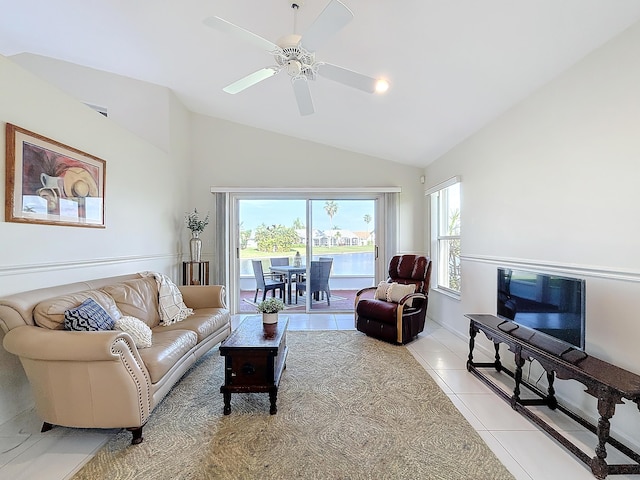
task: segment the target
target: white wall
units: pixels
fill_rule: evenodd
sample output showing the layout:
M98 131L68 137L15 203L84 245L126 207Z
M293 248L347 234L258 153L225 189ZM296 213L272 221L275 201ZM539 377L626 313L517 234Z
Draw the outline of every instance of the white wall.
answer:
M0 55L0 124L11 123L96 156L106 161L105 229L0 222L0 296L50 285L146 270L160 271L176 277L182 248L183 214L186 208L188 166L184 167L187 158L188 130L176 127L168 144L171 154L145 141ZM0 348L0 423L29 406L31 399L25 377L16 358ZM167 119L177 124L184 121L189 115L170 102ZM5 168L0 170L0 197L5 195ZM3 133L0 137L0 151L5 152L5 137Z
M637 60L640 49L640 23L572 67L572 68L429 166L425 171L428 185L434 185L454 175L462 175L462 299L457 301L436 292L431 295L429 316L466 338L469 325L464 313L496 313L496 266L520 264L524 267L555 269L586 279L586 352L640 375L640 271L638 207L640 203L640 64ZM620 406L612 423L614 432L639 444L640 418L637 406ZM580 384L557 381L558 395L571 405L595 415L595 400L583 393ZM535 369L531 379L536 380L539 375Z
M110 119L116 123L166 152L170 152L171 127L170 118L170 98L175 95L167 88L55 59L34 54L22 53L8 58L13 62L84 103L106 108Z
M193 113L192 119L193 175L190 181L194 205L211 204L211 186L232 187L375 187L398 186L402 189L399 199L400 229L398 251L409 252L422 251L424 243L424 215L423 186L420 182L421 169L294 138ZM203 251L210 252L211 231L205 230L203 238Z

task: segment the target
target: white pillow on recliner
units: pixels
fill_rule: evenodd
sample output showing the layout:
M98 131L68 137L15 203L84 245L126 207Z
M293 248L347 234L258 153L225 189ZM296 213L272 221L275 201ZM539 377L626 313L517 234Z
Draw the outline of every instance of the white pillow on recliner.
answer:
M416 284L399 284L393 281L387 291L387 301L397 303L405 296L409 294L415 293ZM405 305L412 308L413 302L413 298L412 300L407 301Z
M387 301L387 292L392 284L385 281L383 281L379 283L379 284L374 295L374 299L385 301Z
M407 294L415 293L416 284L400 284L396 282L383 282L385 281L379 283L374 296L374 299L390 302L397 303ZM405 305L412 308L413 300L409 300Z

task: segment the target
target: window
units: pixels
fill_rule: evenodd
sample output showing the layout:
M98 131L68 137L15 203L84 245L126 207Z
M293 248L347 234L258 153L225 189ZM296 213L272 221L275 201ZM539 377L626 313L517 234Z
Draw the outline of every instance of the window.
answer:
M431 202L432 226L431 231L432 249L437 276L437 288L456 294L460 293L461 280L460 265L460 182L459 177L455 177L427 191L430 196Z

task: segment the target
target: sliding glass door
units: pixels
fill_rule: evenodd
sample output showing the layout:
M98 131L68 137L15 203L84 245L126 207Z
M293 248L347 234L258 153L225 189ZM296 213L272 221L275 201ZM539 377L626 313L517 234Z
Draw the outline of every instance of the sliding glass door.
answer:
M232 267L231 296L232 310L237 313L254 313L257 305L265 296L280 295L280 289L272 290L268 284L272 282L284 283L283 295L287 311L294 313L352 312L355 293L361 288L374 285L380 270L377 257L380 238L376 236L377 215L383 198L372 194L335 197L319 196L315 198L298 193L294 195L236 194L232 195L231 223L235 229L232 238ZM261 274L266 279L265 288L261 288Z

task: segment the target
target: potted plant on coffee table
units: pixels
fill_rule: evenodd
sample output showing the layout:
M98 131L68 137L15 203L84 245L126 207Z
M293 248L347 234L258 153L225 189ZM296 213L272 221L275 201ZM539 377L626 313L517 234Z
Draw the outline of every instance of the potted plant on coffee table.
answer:
M257 311L262 313L263 321L264 324L273 324L277 323L278 319L278 312L284 309L285 305L283 301L274 297L271 297L260 302L257 306Z

